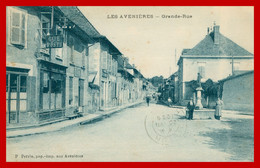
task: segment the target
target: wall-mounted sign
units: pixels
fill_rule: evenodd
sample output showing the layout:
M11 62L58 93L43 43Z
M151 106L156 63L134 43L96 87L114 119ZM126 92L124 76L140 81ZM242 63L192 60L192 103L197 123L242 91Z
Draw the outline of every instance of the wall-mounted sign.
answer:
M48 37L47 35L46 41L47 39L46 44L46 48L62 48L63 46L63 36L61 35L49 35Z
M74 70L74 76L77 77L81 77L81 68L79 67L75 67Z
M108 73L106 69L102 69L102 77L107 78L108 77Z

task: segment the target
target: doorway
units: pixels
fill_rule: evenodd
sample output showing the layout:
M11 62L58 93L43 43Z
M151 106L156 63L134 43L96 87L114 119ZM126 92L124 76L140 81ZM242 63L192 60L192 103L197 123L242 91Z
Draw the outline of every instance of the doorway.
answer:
M10 123L19 123L19 116L20 112L26 112L27 110L27 74L13 73L7 73L6 76L6 108L7 122Z

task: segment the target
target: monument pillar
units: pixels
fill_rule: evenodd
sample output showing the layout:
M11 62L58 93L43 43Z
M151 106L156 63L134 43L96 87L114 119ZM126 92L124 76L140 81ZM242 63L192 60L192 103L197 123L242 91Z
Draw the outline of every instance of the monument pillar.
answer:
M196 90L197 94L196 100L195 109L203 109L203 107L201 101L202 97L201 99L201 91L203 90L202 87L198 87Z

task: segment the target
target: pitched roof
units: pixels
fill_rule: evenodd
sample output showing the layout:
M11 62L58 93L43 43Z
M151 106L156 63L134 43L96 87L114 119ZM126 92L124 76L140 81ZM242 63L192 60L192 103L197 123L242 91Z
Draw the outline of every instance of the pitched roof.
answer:
M91 37L93 38L96 37L100 37L100 34L95 28L89 21L81 12L77 7L73 6L58 6L58 7L64 14L69 20L73 22Z
M213 30L212 32L207 35L206 36L203 40L199 42L196 46L189 50L187 49L186 48L182 55L192 55L196 56L200 55L205 55L210 56L208 55L217 56L224 56L222 55L229 56L253 56L253 54L249 52L237 44L220 33L218 32L220 31L217 32L219 36L219 40L217 44L214 43L215 34Z
M246 71L246 72L234 75L230 76L228 76L228 77L221 80L219 80L219 82L223 82L236 78L240 77L245 75L254 74L254 70L249 70L251 71Z
M118 49L106 36L101 35L98 37L93 38L96 40L100 39L109 46L109 50L110 54L117 55L122 55L122 54Z

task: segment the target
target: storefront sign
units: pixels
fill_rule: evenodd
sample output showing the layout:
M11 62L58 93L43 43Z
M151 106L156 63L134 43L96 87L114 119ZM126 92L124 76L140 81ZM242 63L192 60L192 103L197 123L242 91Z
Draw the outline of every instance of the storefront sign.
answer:
M61 35L50 35L48 36L47 37L46 48L62 48L63 46L63 36Z

